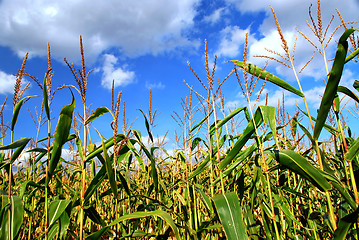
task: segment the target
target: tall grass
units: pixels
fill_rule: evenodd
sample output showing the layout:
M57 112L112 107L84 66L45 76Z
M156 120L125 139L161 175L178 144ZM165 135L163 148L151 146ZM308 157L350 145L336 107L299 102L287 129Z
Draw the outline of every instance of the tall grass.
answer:
M172 116L183 132L176 133L177 147L170 155L162 140L156 141L155 129L157 112L152 105L152 92L150 92L148 111L140 110L146 129L144 135L148 136L148 142L143 141L142 133L132 128L126 117L125 102L121 102L122 92L116 94L113 87L111 108L104 106L90 112L86 97L87 82L90 72L86 71L84 47L80 36L81 69L77 69L66 61L76 84L52 90L52 70L50 49L48 45L48 67L42 83L35 77L25 73L27 54L18 73L14 93L13 112L10 127L4 124L2 112L7 103L6 98L0 110L0 130L2 137L0 160L0 179L2 183L0 191L0 239L127 239L131 238L150 239L359 239L358 220L358 208L359 200L357 186L359 138L355 139L346 122L341 118L344 108L338 97L339 91L359 104L358 95L340 84L344 67L356 61L358 40L354 35L357 30L349 28L337 10L342 23L326 38L332 18L324 30L321 16L320 1L318 0L316 22L309 11L311 21L307 24L318 39L318 46L301 31L297 30L323 57L323 65L327 72L325 89L317 115L311 113L301 83L300 74L304 68L310 65L313 57L300 69L296 69L294 61L295 44L290 47L283 34L274 10L272 10L285 55L267 49L271 56L264 53L260 56L280 63L292 70L297 82L297 87L267 71L267 65L260 67L247 62L248 42L246 38L243 60L231 60L235 67L224 79L216 81L216 59L211 69L208 59L207 43L205 41L205 81L188 62L189 68L203 89L193 89L191 82L186 83L191 93L181 101L183 113L174 112ZM37 135L30 138L14 139L18 115L25 103L32 97L22 97L28 86L21 88L23 75L30 76L41 89L42 103L40 112L30 113L34 121ZM271 83L302 98L305 106L305 111L296 106L293 116L286 111L284 95L277 107L258 104L265 85ZM236 79L248 104L228 112L225 108L222 86L229 83L231 78ZM54 94L68 87L80 95L82 104L81 114L75 115L76 104L74 94L58 115L53 117L51 109ZM111 114L113 132L112 136L104 136L96 129L101 142L97 147L89 135L92 121L100 121L103 114ZM334 33L341 31L342 35L336 41L337 51L330 71L327 56L327 46L333 39ZM14 172L13 165L20 159L27 162ZM61 152L71 148L72 156L66 160ZM45 122L48 129L46 136L39 136ZM328 138L319 138L324 130L328 133ZM359 84L356 80L353 87L359 91ZM304 122L308 119L310 127L306 128ZM4 137L10 132L10 142ZM56 123L55 131L50 127Z

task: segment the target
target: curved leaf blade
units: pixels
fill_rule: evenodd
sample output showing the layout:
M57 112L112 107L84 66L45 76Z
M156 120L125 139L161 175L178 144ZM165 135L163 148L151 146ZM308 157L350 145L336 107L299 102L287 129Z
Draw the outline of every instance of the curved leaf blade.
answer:
M243 133L242 133L233 147L227 155L220 163L219 168L222 170L233 160L253 134L255 130L254 122L257 128L263 121L263 117L260 110L258 109L257 109L252 120L249 122Z
M353 224L357 222L358 217L359 213L359 208L358 208L353 212L351 213L339 220L338 228L335 230L334 235L334 240L342 240L346 239L346 237L350 228Z
M351 145L348 151L345 155L345 159L348 161L351 161L355 158L354 157L358 156L359 148L359 138L357 138Z
M14 131L15 124L16 124L19 113L22 106L26 101L28 99L32 97L36 97L34 96L27 96L23 98L16 104L16 106L14 108L12 117L11 126L11 131Z
M167 212L160 210L154 210L156 211L145 212L141 212L141 211L122 216L119 218L115 220L105 227L98 231L90 235L86 238L87 240L98 239L112 226L113 226L123 221L131 219L136 219L150 217L156 216L160 218L169 224L173 231L176 238L177 239L182 239L179 234L178 228L177 227L172 218Z
M235 240L242 239L244 240L249 239L246 230L243 220L240 204L237 194L235 192L231 192L225 194L213 197L213 201L215 205L226 235L228 240Z
M48 120L50 120L50 111L48 98L47 85L46 86L47 82L46 80L48 76L48 74L49 74L51 70L48 70L45 75L42 88L43 90L43 99L45 111L46 115Z
M241 68L245 71L251 74L264 80L266 79L276 85L293 93L301 97L304 97L303 93L299 90L293 87L285 81L278 77L272 74L267 71L260 68L255 65L249 63L245 63L241 61L236 60L232 60L229 62L233 62L233 63Z
M348 44L347 40L350 35L356 30L353 29L347 29L340 38L338 43L337 50L333 65L331 70L329 74L329 78L324 92L320 106L318 112L317 119L314 130L313 138L317 141L319 136L327 118L330 109L333 103L333 101L337 93L338 86L341 78L345 62L347 52L348 48Z
M30 139L28 138L22 138L8 145L2 146L1 145L0 150L6 150L13 149L21 147L25 145L29 142Z
M338 86L338 87L337 91L343 93L348 96L354 100L358 103L359 103L359 97L349 89L347 87L343 86Z
M275 111L275 107L269 106L259 106L260 111L261 110L264 122L268 125L269 125L273 135L274 141L275 139L276 144L278 144L277 133L276 122Z
M86 156L86 160L85 161L86 163L95 157L99 154L103 152L103 149L102 145L101 145ZM110 138L104 142L105 144L106 149L108 149L114 145L113 137ZM122 141L125 137L123 134L118 134L116 137L116 142L118 142ZM127 143L129 142L128 140Z
M217 127L217 129L219 129L231 119L235 116L240 112L245 109L247 108L245 107L240 108L236 109L229 114L222 120L216 124L211 127L209 131L210 135L212 135Z
M50 203L49 210L49 227L51 227L60 217L66 209L71 202L70 200L54 200Z
M26 146L27 144L31 139L27 138L25 138L24 141L25 142L21 145L23 146L21 146L16 149L11 157L10 162L13 163L20 155Z
M154 139L153 141L153 137L152 135L150 126L146 116L142 110L140 109L136 109L139 110L141 112L145 120L145 124L147 132L152 143L153 143Z
M104 140L103 142L103 137L101 136L99 132L98 133L101 138L103 150L104 157L105 161L105 165L107 174L110 184L111 189L116 199L118 196L118 190L115 178L115 175L114 170L112 166L112 162L110 158L107 153L107 149Z
M96 109L94 113L89 116L85 122L85 125L87 125L94 120L110 111L107 107L100 107Z
M281 150L283 151L274 150L269 153L273 158L283 166L295 172L305 178L323 191L331 190L331 186L321 173L313 166L301 155L291 150Z
M15 195L11 196L10 204L8 195L2 195L2 205L4 206L9 204L9 208L9 209L5 211L3 217L0 228L0 239L9 239L9 236L11 236L11 240L16 239L16 235L17 236L23 222L23 217L24 209L22 201L20 197L16 196ZM12 228L9 228L9 222L11 227ZM10 214L8 212L6 211L10 211ZM9 221L9 217L10 215L10 220ZM10 230L10 234L8 231Z
M55 133L55 139L53 144L53 148L49 165L48 175L46 179L46 186L49 183L59 161L61 156L63 145L67 142L69 135L71 127L72 121L73 112L75 107L75 100L73 95L71 91L72 97L72 103L63 107L61 111Z

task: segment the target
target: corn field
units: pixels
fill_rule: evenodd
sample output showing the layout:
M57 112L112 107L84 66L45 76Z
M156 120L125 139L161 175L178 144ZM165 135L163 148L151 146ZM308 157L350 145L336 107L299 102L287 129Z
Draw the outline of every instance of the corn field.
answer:
M13 100L13 114L9 125L4 124L2 112L7 103L6 98L0 110L1 123L0 170L0 239L211 239L359 239L358 215L359 139L354 136L342 115L345 108L339 98L339 92L359 105L359 98L356 93L340 84L344 67L357 63L358 47L357 29L349 28L338 11L342 24L331 33L327 32L331 22L323 28L319 0L315 19L311 10L308 25L317 39L318 44L297 30L323 57L323 66L326 70L325 88L317 114L310 111L300 80L301 69L296 69L294 56L295 46L289 46L281 31L280 22L272 8L273 15L285 55L268 50L273 56L259 56L278 62L292 70L297 83L290 83L266 70L267 66L257 66L247 61L248 39L245 44L243 59L229 61L234 67L227 77L217 82L215 75L216 59L213 68L209 67L207 44L205 50L206 77L204 81L188 62L189 70L204 89L195 89L186 81L190 94L182 100L183 115L175 112L172 116L183 132L176 134L178 148L171 152L154 137L154 123L158 112L150 107L148 111L139 111L145 127L145 134L133 128L125 119L125 105L121 100L122 91L116 95L112 89L112 107L103 106L90 112L86 96L87 84L91 71L86 71L84 47L80 36L81 68L77 68L64 59L76 82L72 85L63 85L57 89L52 89L52 78L54 74L51 63L50 45L48 45L48 68L41 81L26 72L27 53L16 77ZM36 124L38 135L14 139L19 113L33 96L23 96L29 85L23 86L24 75L37 83L42 102L38 119L46 124ZM285 98L277 107L257 104L265 84L275 84L280 89L290 92L303 100L303 110L297 106L292 116L285 109ZM236 79L248 104L230 111L225 109L221 87L229 78ZM53 97L57 91L69 91L72 95L57 117L51 109ZM113 135L104 136L90 125L94 122L100 121L104 114L111 115ZM327 66L326 49L330 41L335 41L337 48L331 68ZM95 132L102 143L96 145L89 131ZM48 129L46 136L40 136L40 127ZM359 91L359 81L355 81L352 86ZM334 33L341 33L340 39L333 39ZM79 95L81 102L75 102L75 94ZM9 142L4 141L5 136L9 136ZM311 64L310 59L303 68ZM81 109L78 115L74 109ZM148 142L141 137L148 136ZM17 167L20 158L23 163ZM64 156L65 149L70 155Z

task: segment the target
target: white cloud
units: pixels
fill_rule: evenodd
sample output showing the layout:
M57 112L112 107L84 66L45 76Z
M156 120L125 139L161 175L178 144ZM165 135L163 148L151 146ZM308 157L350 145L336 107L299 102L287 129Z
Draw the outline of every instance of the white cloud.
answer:
M52 55L59 59L66 57L72 61L79 61L79 35L83 35L86 56L90 61L94 59L105 50L111 47L119 48L126 56L137 56L147 54L156 54L182 47L190 47L198 45L184 33L193 26L193 20L197 13L195 8L199 0L189 0L177 1L159 0L155 1L147 0L141 0L137 1L127 0L118 1L114 0L102 1L98 0L91 1L79 0L75 1L69 0L58 0L50 1L40 0L32 1L10 0L3 0L0 5L0 45L9 47L22 57L25 52L29 51L31 56L46 54L46 45L49 41L52 49Z
M283 0L258 0L254 5L252 0L244 0L240 1L230 0L225 0L229 4L227 8L236 7L241 13L254 13L263 12L264 18L258 29L259 33L254 41L249 41L249 49L250 61L256 64L263 65L265 59L255 58L251 57L254 55L271 55L263 49L267 48L283 54L282 43L277 32L273 15L270 8L271 5L275 12L282 30L291 52L294 45L295 39L297 37L294 66L298 72L311 57L315 48L295 30L296 26L302 32L318 46L320 46L319 42L306 24L307 19L310 23L310 18L308 12L311 3L314 3L311 10L314 21L317 22L317 5L316 1L308 0L293 0L289 1ZM359 10L359 2L355 0L348 0L345 5L339 0L329 0L321 2L321 12L324 32L332 15L336 16L327 33L326 40L328 39L334 29L340 24L340 20L335 10L338 9L346 21L357 19L357 13ZM301 73L305 76L312 76L315 80L319 80L326 76L325 65L322 55L316 54L313 60L306 70ZM334 57L336 45L335 42L344 31L342 27L334 36L326 51L328 60ZM270 60L270 65L276 67L276 71L288 77L290 73L293 78L293 73L289 71L283 71L283 68L278 68L280 64ZM329 62L328 65L330 71L331 62Z
M210 15L205 16L203 19L205 22L211 23L209 24L214 24L218 22L221 18L224 12L225 12L225 8L223 7L218 9L217 9Z
M235 57L239 55L241 50L240 50L245 40L246 33L249 32L249 29L241 29L237 26L227 26L227 27L223 29L220 33L221 37L221 40L218 49L215 54L219 57Z
M234 101L230 101L226 102L225 107L226 110L230 110L232 111L240 107L241 105L241 101L237 100L232 100Z
M165 87L165 85L161 82L156 83L152 83L146 82L145 87L148 89L164 89Z
M115 87L124 86L125 86L134 82L135 77L135 73L133 71L129 71L125 70L125 67L119 68L121 67L116 67L117 61L118 63L118 58L111 54L105 54L104 57L104 63L102 68L103 74L102 83L101 81L102 86L108 89L112 88L113 79L115 83Z
M302 98L287 91L283 90L269 91L268 89L264 89L261 95L261 97L257 104L256 103L257 106L261 105L265 105L265 97L267 92L268 94L269 92L268 97L267 105L277 107L279 102L280 105L282 105L283 98L283 94L284 94L285 106L291 107L296 105L295 104L301 105L303 103L303 99ZM318 86L320 87L315 87L311 89L304 91L304 94L306 98L308 104L312 107L316 109L319 108L322 97L325 87L323 86Z
M345 69L343 72L341 80L339 84L341 86L347 87L350 90L355 94L358 96L358 92L353 86L354 81L356 80L355 77L354 73L350 70L349 69ZM346 95L345 95L342 93L338 93L338 94L341 99L345 99L343 104L342 105L345 103L348 104L345 106L354 106L354 100Z
M257 102L255 102L258 92L254 93L250 100L251 100L251 105L253 109L253 107L264 106L266 103L266 96L268 93L267 105L269 106L278 107L278 102L281 107L283 100L283 96L284 94L285 106L288 107L292 107L296 105L303 106L303 99L296 95L285 90L280 89L276 90L269 90L268 88L264 88L262 91L260 96ZM308 105L314 109L318 109L324 92L325 88L324 86L318 86L304 91ZM230 101L226 102L225 107L227 109L231 108L232 112L235 108L246 106L248 106L246 99L240 93L236 98Z
M285 102L286 106L294 106L296 102L296 101L301 100L294 95L288 93L282 90L270 91L268 89L264 89L261 96L260 100L257 102L256 106L258 106L265 105L266 99L265 100L267 92L268 93L268 97L267 104L269 106L277 107L279 102L281 106L282 103L283 96L283 92L284 92Z
M348 88L353 91L356 91L354 87L353 86L354 80L355 82L355 77L354 73L350 70L348 69L344 69L343 74L342 72L342 77L340 81L339 85L344 86Z
M0 70L0 94L4 94L11 93L13 92L16 79L16 77L12 75L10 75Z

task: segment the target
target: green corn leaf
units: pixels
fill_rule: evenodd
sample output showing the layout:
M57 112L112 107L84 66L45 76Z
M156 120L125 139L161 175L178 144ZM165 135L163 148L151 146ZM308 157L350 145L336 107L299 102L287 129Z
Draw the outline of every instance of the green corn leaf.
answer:
M78 135L76 138L76 145L78 154L80 158L80 159L84 159L82 140L81 139Z
M344 187L339 179L338 179L333 175L323 171L319 170L322 174L333 186L335 188L339 191L342 196L354 210L355 209L357 208L357 205L355 201L351 195L349 193L346 187Z
M351 145L348 151L345 155L345 159L348 161L352 161L357 155L358 157L359 149L359 138L357 138Z
M156 191L158 190L158 174L157 172L155 159L153 155L153 154L150 153L146 147L142 142L140 132L135 130L132 130L135 136L137 141L141 147L141 148L150 161L151 169L151 174L153 181L154 186Z
M302 225L296 218L290 210L290 208L287 201L285 197L275 194L273 194L274 200L275 200L274 205L279 207L287 217L291 219L294 222L300 226Z
M213 197L213 201L217 210L220 219L224 229L226 235L228 240L235 240L242 239L244 240L249 239L246 230L243 220L240 204L237 194L234 192L230 192L225 194Z
M101 185L104 180L106 176L106 168L105 163L97 173L90 183L85 192L85 196L84 200L86 206L87 205L89 200L97 188Z
M351 53L351 54L346 57L345 62L346 63L351 60L359 54L359 48L357 49Z
M141 218L150 217L156 216L162 219L168 224L169 224L173 231L175 235L176 239L181 239L178 229L172 218L167 212L160 210L154 210L156 211L146 212L134 212L134 213L122 216L111 223L109 226L113 226L125 220L133 219L137 219Z
M140 109L136 109L139 110L142 114L144 116L146 129L150 139L153 144L154 139L153 141L153 138L150 127L149 123L146 116L142 110Z
M359 213L359 209L358 207L355 211L340 219L338 224L338 228L335 230L334 235L334 240L342 240L347 239L346 237L348 233L349 230L353 224L357 222L358 217Z
M110 183L111 189L116 199L118 196L118 190L115 178L115 174L112 166L112 162L110 158L107 153L107 149L104 140L103 142L103 137L101 136L99 132L98 133L100 137L101 137L103 150L107 175Z
M101 108L97 108L93 114L90 114L92 115L88 117L85 123L85 125L87 125L94 120L110 111L107 107L99 107Z
M58 238L56 237L59 231L59 224L57 222L51 226L48 231L48 239L52 239L51 240Z
M86 156L86 163L95 157L99 154L103 152L103 148L102 145L101 145ZM113 137L112 137L105 141L105 145L106 149L108 149L114 145ZM116 137L116 142L118 142L122 141L125 137L123 134L118 134Z
M13 149L17 148L22 147L28 143L30 139L28 138L21 138L21 139L14 142L8 145L2 146L1 145L0 150L6 150Z
M50 111L48 98L47 85L46 79L47 79L49 74L51 71L52 70L48 70L45 75L42 88L43 90L43 102L45 110L46 115L48 120L50 120Z
M177 239L182 239L179 234L178 228L177 227L172 218L167 212L160 210L154 210L156 211L145 212L141 212L141 211L122 216L119 218L110 223L109 225L94 233L93 233L86 238L86 240L91 240L100 239L100 238L103 234L107 232L110 227L116 225L121 222L126 220L135 219L139 219L149 217L158 217L165 221L168 225L169 224L173 231L176 238Z
M136 149L131 141L127 141L126 144L127 146L135 156L143 172L144 170L145 172L145 166L143 162L142 158Z
M194 184L194 189L200 194L202 201L206 207L210 214L213 214L214 210L213 212L213 207L211 203L211 201L209 197L207 195L201 188L198 184Z
M325 124L324 123L324 128L329 132L334 135L336 135L338 132L338 130L329 125ZM308 117L309 117L309 115L299 107L298 108L302 113ZM313 117L312 116L312 120L316 122L317 122L317 119Z
M334 98L333 105L333 109L335 113L335 114L339 114L340 108L340 100L338 94L336 94Z
M263 121L263 115L262 117L261 112L258 107L255 113L253 119L249 122L247 126L244 130L242 134L227 155L220 163L219 168L222 170L233 160L253 134L255 131L255 127L253 123L254 122L257 128Z
M12 155L10 161L10 163L13 163L19 156L22 152L26 146L27 144L31 139L27 138L21 138L21 139L14 142L8 145L2 146L1 145L0 150L6 150L13 149L17 148L16 149Z
M305 134L309 139L311 142L314 147L315 145L315 141L311 134L310 133L307 128L300 123L298 122L299 127L300 127Z
M196 138L192 140L191 148L192 152L198 145L201 141L205 142L201 139L203 138L197 137Z
M297 89L293 87L285 81L267 71L260 68L255 65L248 63L244 64L244 62L235 60L234 60L229 61L232 62L236 65L243 69L245 71L251 74L264 80L266 79L276 85L293 93L301 97L304 97L303 93Z
M208 119L211 114L212 114L213 110L209 113L209 114L198 123L190 130L190 134L191 133L199 127Z
M67 141L69 136L69 133L71 128L73 113L75 106L75 100L73 95L71 91L72 97L72 103L63 107L61 111L55 133L53 148L49 165L48 175L46 179L46 186L49 183L54 172L61 157L62 150L63 146Z
M350 35L356 30L353 29L347 29L344 33L340 38L338 43L337 50L332 69L329 74L329 78L322 99L318 113L313 136L316 141L319 136L327 118L330 109L333 103L333 101L337 93L337 89L341 78L345 62L346 54L347 54L348 46L347 40Z
M358 103L359 103L359 97L349 89L347 87L343 86L338 86L337 92L341 92L345 94L350 97Z
M292 120L291 125L292 135L295 136L297 132L297 130L298 120L297 115L295 115Z
M86 235L86 240L97 240L101 239L102 235L104 235L108 231L110 227L106 227L102 228L102 229L87 236Z
M357 80L355 80L353 84L353 86L358 92L359 90L359 81Z
M36 147L38 148L33 148L26 151L27 152L31 152L42 153L46 153L47 151L47 149L43 148Z
M131 196L131 192L129 188L129 186L126 179L125 178L121 173L122 172L117 172L118 175L121 183L124 189L128 195L129 196Z
M235 161L227 167L227 168L223 173L223 177L227 176L231 173L242 163L251 155L258 149L256 142L238 154L238 156L236 156ZM213 183L217 183L222 180L219 178Z
M20 155L26 146L27 144L31 139L27 138L24 139L24 144L16 149L11 157L10 162L13 163Z
M245 107L241 107L243 108L239 108L233 111L229 114L222 120L210 128L209 133L211 135L213 135L214 132L216 127L218 128L216 129L219 129L231 119L235 116L240 112L245 109L247 108Z
M70 134L68 137L67 141L65 142L70 141L76 138L77 137L76 134ZM46 138L43 138L37 141L37 143L38 143L42 142L46 140L47 142L48 138L49 137L44 137ZM50 135L50 138L53 138L54 136L55 135Z
M105 227L106 225L105 223L98 212L97 211L93 206L91 206L89 207L84 209L84 210L86 214L93 222L102 226Z
M191 179L198 175L206 170L208 162L210 161L210 156L215 156L217 153L218 149L221 149L224 143L227 138L227 135L224 135L221 139L219 143L219 147L215 147L211 150L213 151L212 154L207 154L206 158L203 160L202 160L200 165L194 170L189 178L190 179ZM207 146L206 143L205 145Z
M331 190L331 186L320 172L306 160L303 156L298 153L291 150L285 150L279 151L275 150L268 152L272 157L283 166L291 170L305 178L314 185L323 191Z
M11 126L11 131L14 131L15 124L16 124L19 113L20 110L22 106L26 101L28 99L32 97L37 97L35 96L27 96L23 98L16 104L16 106L14 108L12 117Z
M200 165L194 170L189 178L190 179L191 179L196 176L205 171L208 163L210 160L210 155L208 154L205 159L201 161Z
M32 186L38 189L42 189L45 187L43 186L42 186L38 184L37 185L34 181L30 180L28 180L24 182L20 185L20 195L21 199L23 197L28 186Z
M7 210L3 212L3 219L0 219L1 223L0 230L0 239L9 239L9 235L11 240L14 239L18 239L17 236L19 232L23 222L24 207L20 197L19 197L15 195L11 196L11 203L9 203L9 199L8 195L2 195L1 197L1 201L3 206L7 207ZM9 222L11 227L9 230ZM10 222L9 219L9 215L10 217ZM10 215L9 213L10 210Z
M273 136L273 137L275 140L276 144L278 144L277 133L276 124L275 111L275 107L269 106L259 106L260 111L261 110L264 122L268 125L270 126Z
M55 239L53 238L57 235L58 236L57 239L63 239L63 238L67 231L68 227L70 223L71 203L65 210L54 224L50 227L49 232L49 239Z
M54 200L50 203L49 210L49 227L51 227L60 217L66 209L71 202L70 200Z

